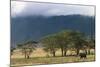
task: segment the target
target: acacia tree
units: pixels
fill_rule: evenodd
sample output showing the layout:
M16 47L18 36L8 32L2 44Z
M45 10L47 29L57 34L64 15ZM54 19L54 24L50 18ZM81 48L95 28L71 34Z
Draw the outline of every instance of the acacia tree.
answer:
M54 58L55 56L56 51L58 48L57 47L57 43L56 36L54 35L51 35L47 36L43 38L42 37L41 43L42 41L44 49L47 53L48 52L53 55Z
M11 55L13 55L14 51L16 48L12 47L11 48Z
M70 35L71 31L69 30L65 30L67 31L63 31L59 33L58 32L57 38L58 36L57 41L58 39L58 45L61 50L62 54L62 56L66 56L67 48L68 50L69 45L71 45L70 42Z
M44 46L44 49L45 51L49 51L51 54L53 54L53 56L55 56L55 53L57 49L59 49L60 48L61 49L62 56L66 56L66 53L69 47L73 46L72 41L75 45L74 46L77 49L77 54L79 54L79 49L80 49L80 47L82 47L81 45L82 45L83 41L82 39L80 39L82 37L80 36L82 34L77 32L73 32L69 30L63 31L53 35L50 35L46 37L44 39L42 39L42 43L45 43L43 45ZM80 44L81 44L81 45Z
M65 43L62 36L59 34L57 34L57 44L59 49L60 47L61 51L63 57L64 55L64 49L65 45L64 47Z
M33 49L34 51L37 46L36 45L37 42L33 41L28 41L22 44L18 44L18 48L20 48L22 53L25 57L25 59L29 59L31 54L33 51Z
M93 49L95 49L95 39L91 39L89 42L89 47Z
M50 51L53 55L55 55L55 51L60 48L61 50L62 56L66 56L67 49L70 42L70 36L69 36L71 32L72 31L66 30L68 31L63 31L56 34L50 35L44 38L43 41L45 43L44 46L45 48L46 46L45 51ZM48 49L49 50L47 50L47 49ZM54 51L54 54L53 53Z
M90 49L95 49L95 40L93 39L89 39L88 41L87 39L87 44L88 50L88 54L90 54Z
M85 38L84 40L85 37L83 33L75 31L65 30L67 31L63 31L52 35L47 36L42 39L43 47L44 45L44 50L51 53L51 55L52 53L54 57L55 55L56 50L60 48L61 50L62 56L66 56L66 51L67 53L68 48L76 48L77 52L77 55L79 55L79 51L82 47L83 49L83 45L84 47L86 43L85 42Z
M71 36L71 41L73 42L75 49L76 47L77 53L76 51L77 55L79 55L79 50L84 47L82 46L85 46L85 38L83 37L85 37L83 33L79 32L75 31L77 32L73 32L69 35Z

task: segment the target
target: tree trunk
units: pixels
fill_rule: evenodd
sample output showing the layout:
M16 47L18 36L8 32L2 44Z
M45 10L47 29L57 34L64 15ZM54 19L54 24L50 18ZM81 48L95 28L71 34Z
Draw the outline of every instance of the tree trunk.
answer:
M25 60L26 58L26 52L25 54Z
M79 49L77 47L77 57L79 54Z
M27 58L27 54L26 49L23 49L24 53L23 51L25 59Z
M63 49L61 47L62 56L63 58Z
M27 59L31 58L29 57L31 56L27 55Z
M66 56L66 51L67 53L66 49L64 52L64 56Z
M88 49L88 55L90 55L90 49Z
M53 57L55 57L55 51L53 51Z

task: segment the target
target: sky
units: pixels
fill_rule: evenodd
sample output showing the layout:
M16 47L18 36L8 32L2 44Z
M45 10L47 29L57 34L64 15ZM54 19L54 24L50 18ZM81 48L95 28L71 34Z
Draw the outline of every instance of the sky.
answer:
M89 16L94 16L95 12L94 12L95 10L94 6L89 6L77 5L73 5L61 4L47 3L32 2L28 2L16 1L12 1L11 4L11 15L12 17L21 16L26 16L30 15L35 16L41 15L42 16L53 16L68 15L77 14Z

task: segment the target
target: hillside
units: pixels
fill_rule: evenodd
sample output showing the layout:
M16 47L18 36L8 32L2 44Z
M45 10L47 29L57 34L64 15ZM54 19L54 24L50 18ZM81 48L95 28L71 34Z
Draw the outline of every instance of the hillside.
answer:
M40 16L29 16L13 17L11 19L11 44L15 46L16 44L27 40L33 40L38 41L41 37L54 33L64 30L70 29L72 30L76 30L86 33L84 34L91 36L89 35L94 35L95 33L95 18L90 16L74 15L64 15L66 16L60 15L62 16L52 16L48 17Z

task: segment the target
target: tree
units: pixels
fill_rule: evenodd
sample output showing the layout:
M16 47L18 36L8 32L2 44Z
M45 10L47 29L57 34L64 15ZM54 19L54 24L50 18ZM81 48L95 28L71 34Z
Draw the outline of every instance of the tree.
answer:
M84 34L80 32L67 30L63 30L65 31L62 31L58 33L44 37L42 40L42 43L44 43L43 47L44 45L44 50L47 51L48 51L52 54L53 54L54 57L55 55L55 53L57 49L61 49L62 56L66 56L66 51L67 53L68 48L76 48L77 52L77 55L79 55L79 50L85 46L86 46L86 43Z
M71 36L71 40L74 44L74 48L75 47L77 51L77 55L79 55L79 50L84 47L82 46L85 46L85 37L83 33L76 31L74 32L73 32L69 35Z
M61 34L57 34L57 42L58 48L62 49L61 50L62 56L64 56L64 47L65 43Z
M14 51L16 48L12 47L11 48L11 55L13 55Z
M90 54L90 49L95 49L95 40L93 39L89 39L88 41L87 39L87 44L88 50L88 54Z
M33 49L34 51L37 46L36 43L38 42L32 41L27 41L27 42L20 44L18 44L18 48L20 48L22 53L23 55L24 53L25 59L29 59L31 54L33 51Z
M59 48L61 49L62 55L62 56L66 56L66 53L68 48L70 44L70 37L71 31L69 30L65 30L63 31L58 33L57 37L59 38L57 38L58 42L57 40Z
M89 42L89 47L93 49L95 49L95 39L91 39Z
M54 58L55 56L55 55L57 48L57 42L55 34L54 35L50 35L43 38L42 37L41 43L42 41L44 49L46 52L50 52L50 54L52 54Z

